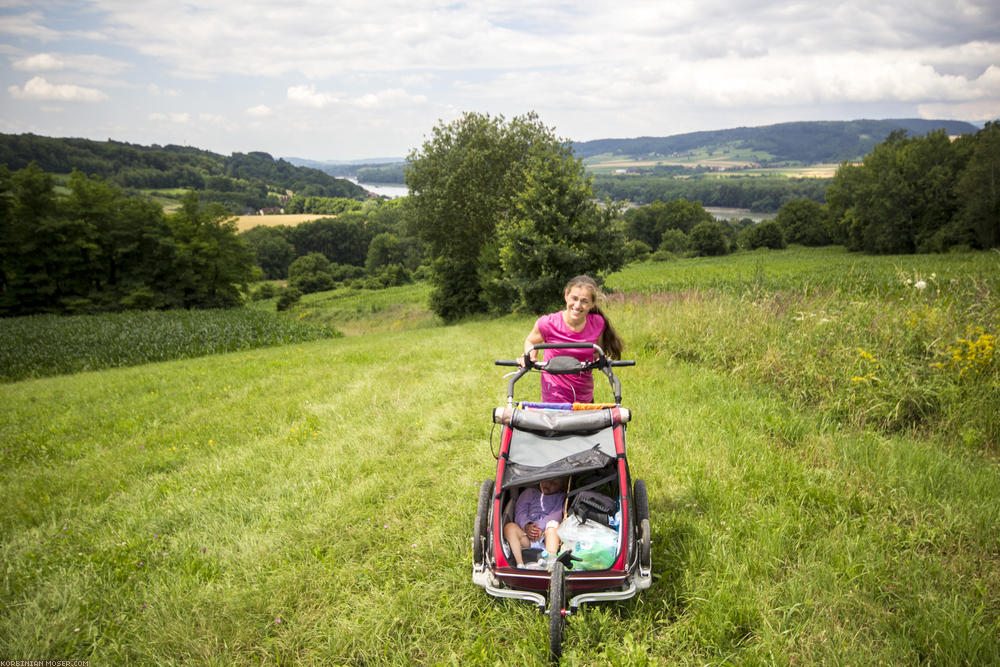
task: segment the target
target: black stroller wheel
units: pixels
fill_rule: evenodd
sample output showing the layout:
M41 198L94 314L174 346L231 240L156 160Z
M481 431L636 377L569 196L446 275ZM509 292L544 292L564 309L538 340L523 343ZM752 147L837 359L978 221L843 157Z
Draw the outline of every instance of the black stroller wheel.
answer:
M482 482L478 502L476 518L474 527L473 548L473 561L476 566L483 565L485 561L485 543L489 533L488 521L493 497L494 482L491 478Z
M561 657L563 634L565 623L564 613L566 604L565 577L565 569L562 562L557 561L554 565L551 575L549 590L549 656L551 662L557 663Z
M635 506L636 523L639 524L645 519L649 519L649 509L647 491L644 480L640 479L635 479L633 487L633 498Z

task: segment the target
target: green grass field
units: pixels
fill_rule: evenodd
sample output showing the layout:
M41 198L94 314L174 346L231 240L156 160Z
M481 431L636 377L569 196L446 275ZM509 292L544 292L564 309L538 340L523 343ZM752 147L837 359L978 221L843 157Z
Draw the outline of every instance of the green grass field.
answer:
M530 604L492 599L471 582L471 534L479 482L493 473L490 411L503 400L505 382L492 360L516 355L532 319L521 315L440 327L423 305L426 286L380 292L313 295L287 317L332 325L347 336L0 384L2 586L0 590L0 659L81 659L96 664L545 664L546 621ZM648 482L652 517L654 585L630 602L584 606L566 628L564 664L997 664L1000 660L1000 448L995 407L1000 396L1000 363L989 344L1000 330L996 253L873 259L831 250L801 250L635 265L610 278L609 312L639 365L621 370L625 403L635 414L628 432L632 473Z

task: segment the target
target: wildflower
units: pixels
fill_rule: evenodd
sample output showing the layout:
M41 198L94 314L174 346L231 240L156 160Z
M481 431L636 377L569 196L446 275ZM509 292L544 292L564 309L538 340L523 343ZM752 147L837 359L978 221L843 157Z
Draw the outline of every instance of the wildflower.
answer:
M914 286L918 291L922 291L926 288L927 284L924 280L918 280L914 285Z

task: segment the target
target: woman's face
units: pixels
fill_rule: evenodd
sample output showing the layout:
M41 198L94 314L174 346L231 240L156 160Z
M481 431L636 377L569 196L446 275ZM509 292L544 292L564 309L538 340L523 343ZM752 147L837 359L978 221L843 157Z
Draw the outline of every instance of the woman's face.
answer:
M595 304L593 292L588 288L581 286L575 286L565 292L565 296L567 319L572 322L580 322L585 320L587 314L591 311Z

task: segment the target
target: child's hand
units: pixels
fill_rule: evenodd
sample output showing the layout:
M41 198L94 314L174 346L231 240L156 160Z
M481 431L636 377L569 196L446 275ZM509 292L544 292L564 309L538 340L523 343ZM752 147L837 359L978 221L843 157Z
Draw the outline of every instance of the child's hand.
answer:
M543 534L542 530L537 524L533 523L528 523L525 527L525 532L531 542L537 541L541 539Z

